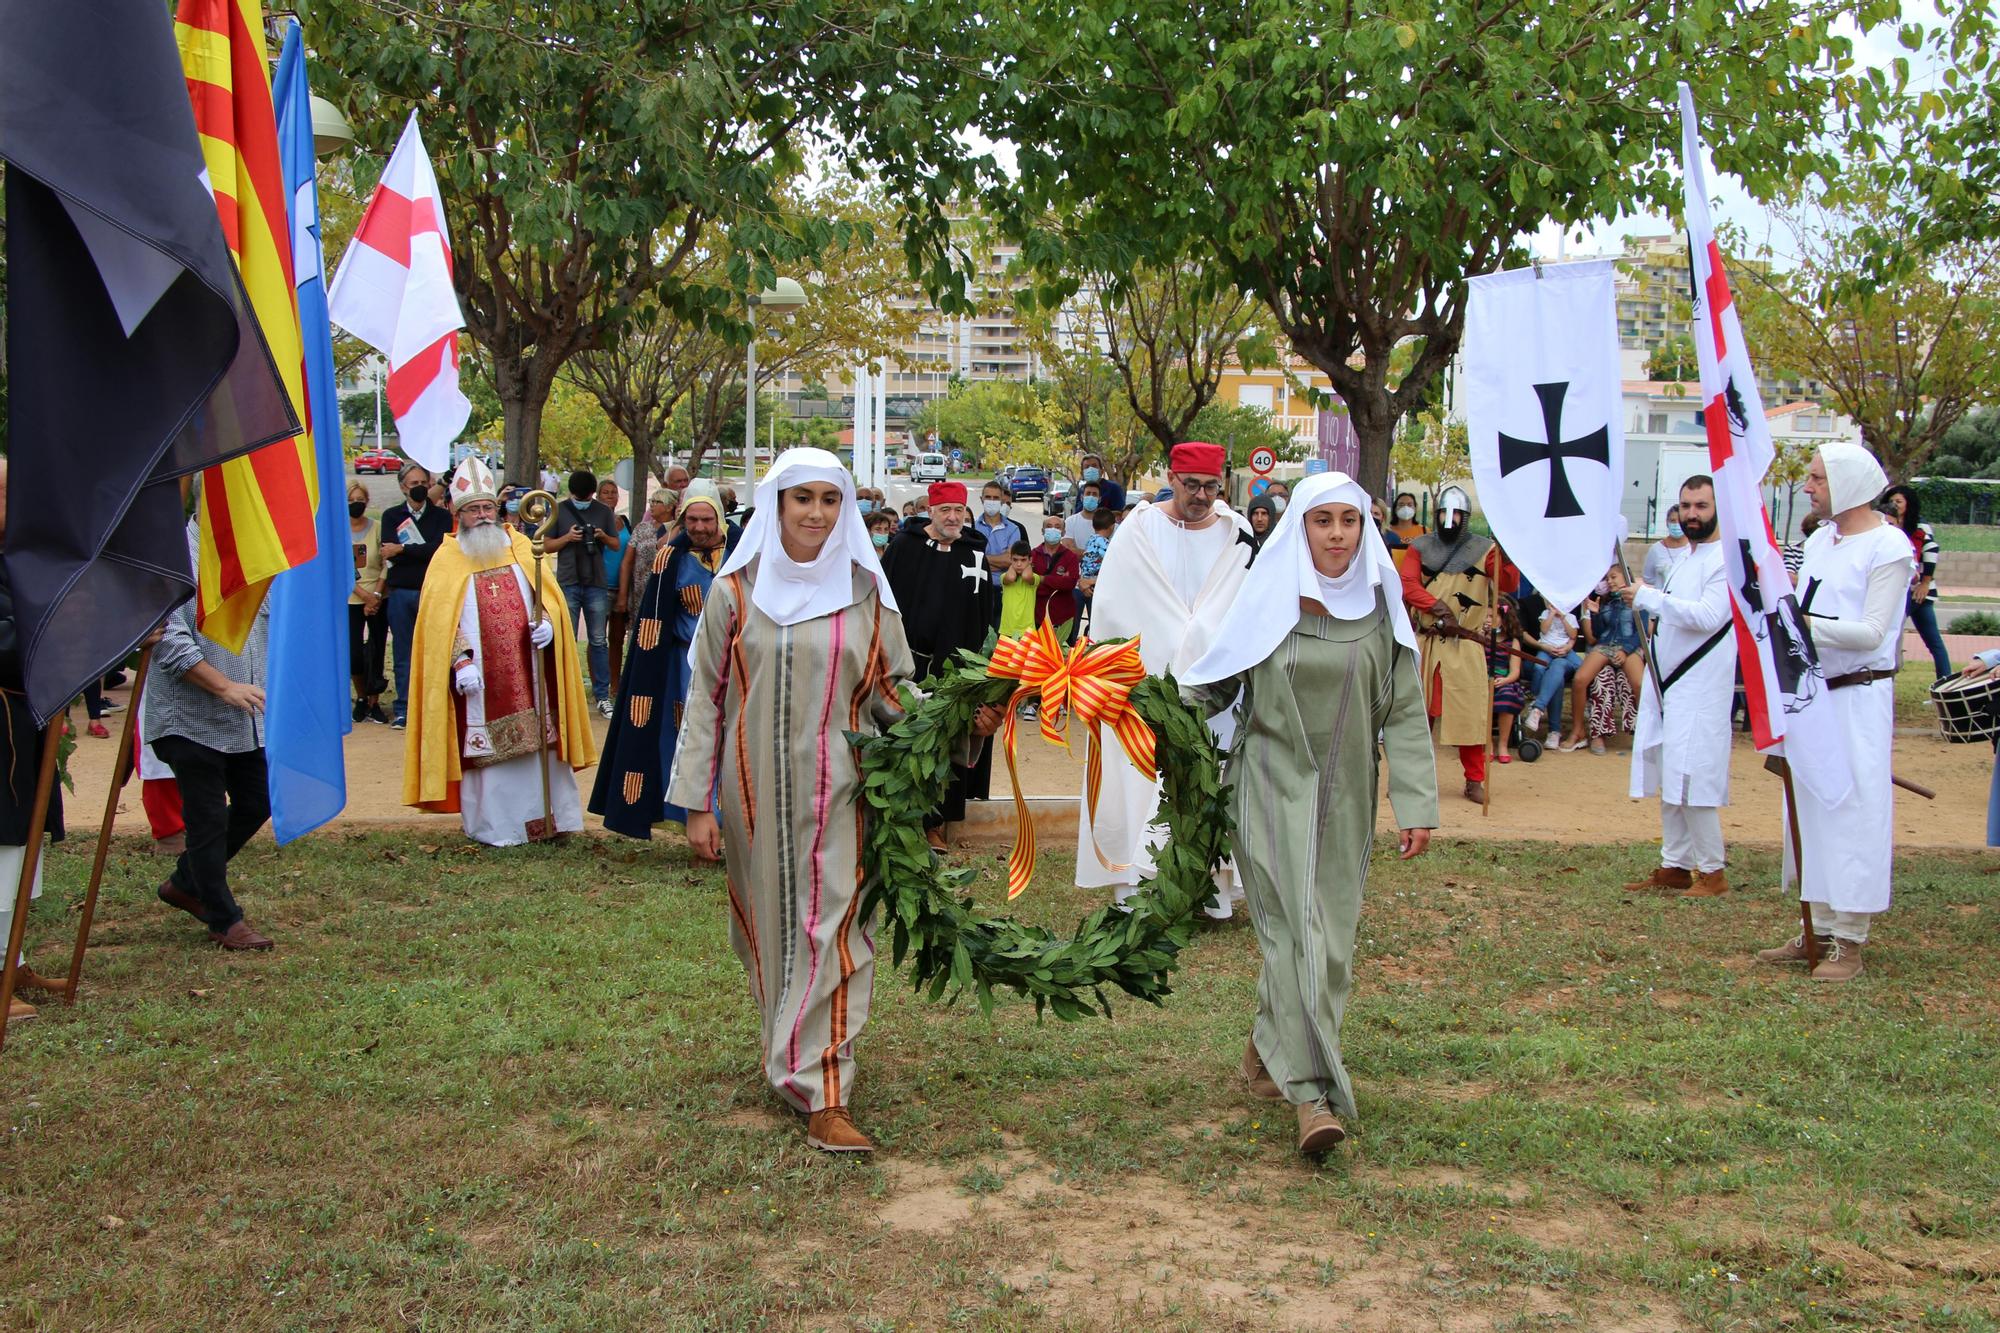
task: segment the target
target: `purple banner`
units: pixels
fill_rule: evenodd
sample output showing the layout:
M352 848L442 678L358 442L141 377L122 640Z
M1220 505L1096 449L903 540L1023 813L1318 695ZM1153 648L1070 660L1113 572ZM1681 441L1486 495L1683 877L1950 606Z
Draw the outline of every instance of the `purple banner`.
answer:
M1358 436L1346 412L1321 410L1317 413L1318 457L1325 462L1330 470L1354 476L1358 469L1360 447Z

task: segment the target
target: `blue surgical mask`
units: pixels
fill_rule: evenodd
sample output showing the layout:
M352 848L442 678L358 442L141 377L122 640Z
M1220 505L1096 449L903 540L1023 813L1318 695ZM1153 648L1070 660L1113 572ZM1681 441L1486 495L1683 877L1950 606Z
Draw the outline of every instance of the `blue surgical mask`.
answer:
M1051 527L1043 529L1043 538L1045 543L1052 546L1058 544L1062 537L1062 529L1055 527Z
M988 498L982 501L982 509L985 515L990 517L999 515L1004 507L1001 500Z
M1087 467L1083 469L1082 479L1086 482L1090 482L1101 481L1101 470L1096 467Z
M1100 502L1099 497L1093 496L1085 496L1082 500L1082 507L1085 512L1093 512L1098 508Z
M519 512L520 506L520 499L510 499L506 504L506 511L511 514Z
M586 510L592 502L590 498L584 498L572 497L570 501L574 508L580 511Z
M857 505L860 513L864 515L874 512L875 504L872 499L865 498L857 499Z
M874 546L879 549L886 548L890 538L890 534L885 532L876 532L871 534L871 539Z
M1682 525L1677 522L1670 522L1665 526L1668 536L1676 538L1682 537L1684 533Z

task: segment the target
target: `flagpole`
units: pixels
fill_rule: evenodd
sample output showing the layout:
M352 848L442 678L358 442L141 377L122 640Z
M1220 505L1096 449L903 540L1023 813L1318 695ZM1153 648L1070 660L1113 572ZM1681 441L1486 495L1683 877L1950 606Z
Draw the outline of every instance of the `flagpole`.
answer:
M149 671L152 646L148 644L140 649L107 795L104 815L99 831L92 868L65 983L64 998L66 1004L74 1004L80 985L81 972L94 918L94 913L106 865L120 794L131 778L136 755L136 725L140 704Z
M548 716L544 664L541 660L541 650L534 647L531 636L530 655L534 682L538 741L537 756L544 815L539 834L531 832L531 841L552 840L554 834L548 766ZM532 594L532 627L543 623L542 575L546 535L555 518L555 499L548 492L536 490L521 499L520 513L524 521L535 524L531 539L535 565Z
M23 852L22 866L15 897L15 909L7 939L4 962L0 962L0 1051L5 1049L7 1024L6 1015L10 1012L15 993L19 958L23 942L33 886L40 861L57 762L60 738L57 728L68 725L68 713L66 709L57 714L41 732L41 751L38 775Z
M1795 876L1800 892L1801 940L1808 968L1815 968L1820 960L1820 950L1812 919L1811 904L1803 897L1804 881L1800 827L1791 769L1785 756L1773 755L1766 758L1764 767L1780 776L1784 791L1789 839Z

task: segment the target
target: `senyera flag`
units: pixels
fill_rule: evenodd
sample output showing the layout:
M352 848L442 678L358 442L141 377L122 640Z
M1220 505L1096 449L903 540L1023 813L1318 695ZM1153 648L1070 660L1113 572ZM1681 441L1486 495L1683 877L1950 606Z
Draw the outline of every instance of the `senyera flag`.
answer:
M1604 260L1501 271L1469 279L1465 338L1466 404L1471 469L1494 537L1552 606L1575 608L1606 573L1618 550L1624 477L1623 403L1615 309L1615 261Z
M204 180L207 171L168 14L155 0L102 0L88 5L0 0L0 158L5 159L10 476L5 561L30 710L44 726L90 681L103 676L175 607L194 594L178 478L296 435L300 426L263 339Z
M437 474L449 467L451 447L470 417L470 403L459 387L458 331L465 325L452 282L451 252L439 190L413 111L336 273L328 298L331 320L388 358L387 393L404 454Z
M260 0L181 0L174 27L219 220L296 418L308 421L286 202ZM198 619L204 634L233 651L241 651L261 608L271 578L312 558L318 548L314 517L319 494L309 424L306 433L205 471L199 510Z
M1852 786L1851 768L1823 675L1761 499L1761 484L1775 454L1709 209L1697 119L1691 89L1682 82L1683 163L1690 248L1694 335L1699 361L1704 422L1724 553L1732 591L1735 633L1753 739L1758 751L1785 755L1795 779L1829 806L1841 802Z

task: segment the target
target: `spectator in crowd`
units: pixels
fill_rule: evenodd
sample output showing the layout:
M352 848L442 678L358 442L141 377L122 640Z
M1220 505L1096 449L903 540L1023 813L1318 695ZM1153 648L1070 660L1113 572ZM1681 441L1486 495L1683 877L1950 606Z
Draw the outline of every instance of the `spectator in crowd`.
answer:
M997 590L1005 573L1010 568L1014 547L1028 542L1028 534L1023 526L1008 516L1009 494L1006 487L997 480L990 480L982 487L979 511L970 530L984 545L987 566ZM995 609L996 622L1001 610L1000 600L996 594Z
M1126 507L1126 491L1120 483L1112 479L1104 468L1101 456L1094 454L1084 454L1080 461L1080 477L1085 484L1094 483L1098 485L1101 504L1115 513L1123 512Z
M1531 733L1541 727L1544 718L1548 717L1552 728L1560 719L1560 698L1563 690L1582 663L1582 655L1576 651L1580 623L1574 614L1549 606L1543 613L1537 644L1534 702L1523 716L1522 726Z
M398 484L407 499L384 510L380 526L379 549L383 561L389 634L392 640L396 697L393 712L393 726L406 726L413 640L423 582L433 555L451 528L449 515L431 501L432 476L423 466L408 462L398 472Z
M447 517L447 532L456 531L456 521L448 490L442 481L433 481L428 491L428 499L430 504L436 507Z
M1492 643L1487 654L1489 672L1493 679L1493 710L1498 740L1495 758L1498 763L1511 763L1515 723L1527 700L1526 689L1522 679L1522 658L1519 654L1518 643L1522 636L1513 600L1503 596L1498 605ZM1384 531L1385 538L1393 535Z
M1932 657L1937 679L1952 674L1952 664L1938 626L1934 598L1934 587L1940 552L1939 545L1930 524L1921 521L1919 498L1909 486L1899 484L1890 488L1884 496L1884 510L1910 540L1918 562L1917 572L1912 581L1906 608L1907 615Z
M1095 515L1100 512L1112 512L1102 502L1102 482L1091 481L1080 484L1076 506L1063 522L1064 543L1080 556L1093 533Z
M607 646L610 690L615 697L621 672L626 622L626 609L619 595L631 530L629 519L620 510L620 489L614 479L606 478L600 481L596 497L614 516L600 544L601 557L605 566L606 586L611 596L611 606L607 624Z
M879 508L867 514L865 521L872 545L878 554L886 548L896 531L897 523L893 510Z
M1781 557L1788 574L1796 585L1803 563L1805 542L1821 523L1816 515L1808 514L1800 522L1798 539L1781 547Z
M1041 580L1033 568L1033 548L1024 540L1015 544L1008 553L1008 567L999 574L1000 586L999 634L1004 637L1017 637L1031 632L1036 624L1036 591Z
M1402 543L1406 544L1428 533L1428 529L1418 521L1417 499L1413 493L1401 492L1395 498L1393 513L1393 523L1390 529Z
M917 501L911 500L904 503L901 508L901 513L905 520L920 516L921 512Z
M1032 551L1031 566L1038 580L1033 617L1034 624L1049 622L1073 641L1078 613L1075 591L1081 577L1081 556L1063 544L1064 527L1058 519L1051 517L1043 519L1041 527L1042 543Z
M1274 497L1267 493L1251 500L1246 508L1245 516L1250 526L1253 545L1259 549L1277 523L1280 508Z
M1581 750L1587 742L1593 755L1606 753L1601 734L1586 737L1588 726L1587 694L1597 686L1599 673L1610 667L1625 676L1634 705L1645 667L1636 614L1620 597L1612 596L1608 579L1599 583L1584 605L1587 614L1586 635L1588 647L1572 683L1571 715L1566 737L1554 748L1565 751ZM1614 701L1619 693L1613 686Z
M620 565L617 597L613 612L628 613L632 601L643 592L645 581L654 571L655 559L660 549L670 544L679 531L680 492L663 487L655 490L649 500L646 513L633 528Z
M1277 480L1271 480L1263 495L1272 501L1276 513L1282 515L1289 502L1290 495L1288 483Z
M694 478L687 467L676 462L667 468L664 479L665 488L679 495L683 495Z
M1122 516L1107 509L1099 509L1092 516L1094 528L1079 557L1079 581L1078 585L1079 613L1077 632L1082 633L1091 611L1096 584L1109 546Z
M573 471L568 482L569 500L558 505L545 549L556 556L556 580L564 595L572 627L580 615L587 629L589 668L593 697L601 715L609 717L612 704L608 639L611 587L602 550L605 541L616 541L616 515L597 498L597 478L587 470Z
M1652 588L1664 586L1668 572L1686 557L1691 548L1680 521L1680 507L1676 503L1667 510L1664 538L1650 546L1642 564L1641 579Z
M1392 531L1388 521L1388 507L1378 498L1371 500L1371 516L1388 549L1394 553L1404 548L1405 542Z
M350 663L354 694L352 720L388 724L390 720L379 699L389 684L383 674L389 628L384 607L384 565L381 552L381 528L367 513L369 496L366 487L357 481L348 486L347 497L356 583L348 605Z
M148 682L147 740L172 770L181 795L186 845L171 876L156 890L156 897L206 925L210 940L230 951L271 949L273 941L251 928L229 885L227 865L267 820L270 813L263 719L269 625L269 603L259 610L241 654L232 652L198 632L192 599L170 613L152 659L155 673ZM192 520L188 526L190 565L198 565L198 534ZM428 476L409 485L412 498L427 497ZM443 517L436 506L424 504L421 511L435 522ZM444 538L439 531L432 553Z

